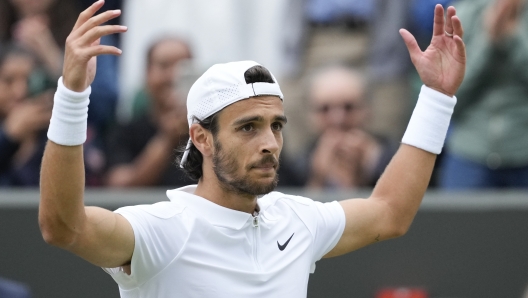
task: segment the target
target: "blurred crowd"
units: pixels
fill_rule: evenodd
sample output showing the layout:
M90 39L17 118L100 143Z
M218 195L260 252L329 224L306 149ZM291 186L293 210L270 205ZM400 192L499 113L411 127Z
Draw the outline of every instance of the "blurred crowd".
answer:
M123 56L100 56L90 99L87 140L84 149L87 187L137 187L152 186L177 187L192 183L174 162L174 149L188 140L185 104L186 94L194 79L213 63L250 59L264 64L281 80L302 82L302 96L285 98L295 102L287 107L298 106L305 121L300 127L304 133L302 150L282 154L278 186L329 189L373 187L398 147L415 102L421 83L410 62L406 48L398 33L398 28L409 28L423 49L427 48L432 32L434 4L455 5L464 26L468 60L466 77L457 95L458 102L443 153L439 157L431 185L442 189L528 187L528 58L528 22L528 0L375 0L367 1L273 0L256 2L222 1L189 0L173 1L166 0L134 1L106 0L104 9L123 9L123 16L111 22L128 26L130 31L120 36L105 36L100 43L121 47ZM54 89L61 74L65 41L80 12L91 4L91 0L0 0L0 187L35 187L39 185L40 163L47 138L46 133L51 113ZM308 66L305 57L308 42L316 28L337 28L364 33L369 39L364 61L355 65L330 55L317 65ZM285 143L293 132L285 128Z

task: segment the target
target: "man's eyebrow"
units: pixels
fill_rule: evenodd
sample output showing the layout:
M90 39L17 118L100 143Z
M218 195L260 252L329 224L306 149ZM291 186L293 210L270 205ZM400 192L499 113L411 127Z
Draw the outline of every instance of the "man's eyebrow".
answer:
M275 119L275 121L279 121L284 123L284 124L288 122L287 117L283 115L279 115L281 116L276 116Z
M261 116L249 116L236 120L233 124L233 126L238 126L246 123L263 121L263 117Z
M231 125L236 126L237 126L252 122L260 122L264 121L264 118L261 116L249 116L237 120ZM276 116L274 117L274 121L278 121L280 122L287 123L287 119L286 116L282 115L278 116Z

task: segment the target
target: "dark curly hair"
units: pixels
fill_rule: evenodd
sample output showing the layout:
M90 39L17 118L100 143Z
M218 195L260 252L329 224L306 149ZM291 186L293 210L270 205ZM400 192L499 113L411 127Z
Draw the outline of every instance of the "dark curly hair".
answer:
M183 169L187 176L193 180L198 181L203 175L202 165L203 161L203 157L200 151L192 143L188 155L186 162L183 165ZM260 82L275 83L275 82L270 72L263 66L258 65L248 69L244 74L245 80L247 84ZM220 111L202 120L195 117L194 122L200 125L205 129L211 132L214 139L219 131L219 127L217 117ZM178 147L176 150L176 165L180 165L184 153L186 148L186 144Z
M186 161L183 165L183 169L187 176L191 179L197 181L201 178L203 174L202 165L203 161L203 157L200 151L191 143L188 156ZM217 134L219 129L218 123L217 116L220 113L218 112L214 114L203 120L199 120L198 118L194 117L194 123L201 125L205 129L211 132L214 138ZM176 148L176 165L180 165L183 155L186 150L186 144Z

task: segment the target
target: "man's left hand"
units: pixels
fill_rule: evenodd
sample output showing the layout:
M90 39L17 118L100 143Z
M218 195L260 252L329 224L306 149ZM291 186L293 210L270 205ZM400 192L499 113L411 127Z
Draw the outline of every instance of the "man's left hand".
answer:
M409 51L411 59L419 74L422 81L426 86L450 96L454 96L463 80L465 71L466 61L466 53L464 43L462 39L463 35L463 30L461 22L456 13L455 7L450 6L447 10L447 18L444 20L444 8L440 5L436 5L435 10L433 36L432 40L428 48L423 53L420 49L414 36L407 30L401 28L400 33L404 40Z

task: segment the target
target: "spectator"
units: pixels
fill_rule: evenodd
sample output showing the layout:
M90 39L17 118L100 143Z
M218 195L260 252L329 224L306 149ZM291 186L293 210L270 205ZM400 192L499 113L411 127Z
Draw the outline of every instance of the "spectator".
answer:
M23 46L34 54L47 75L43 79L43 83L48 88L55 88L56 82L62 71L63 54L66 38L74 24L81 7L87 1L51 0L0 0L0 43L15 42ZM104 168L105 159L103 151L104 136L109 126L113 123L115 114L118 94L117 77L117 57L106 55L97 58L98 72L93 84L94 90L90 98L92 103L89 110L88 119L88 138L84 146L86 173L86 184L90 186L100 185L102 172ZM105 36L100 40L101 44L117 46L118 41L115 36ZM114 0L109 2L106 8L118 8L120 1Z
M136 118L127 124L117 126L110 134L108 139L107 154L109 166L107 178L107 185L120 187L129 186L146 186L165 185L176 186L190 183L185 178L179 167L173 166L169 168L172 151L181 141L185 142L188 137L188 127L186 117L185 102L176 92L174 84L176 80L176 70L179 63L191 57L190 50L186 43L179 39L170 37L161 39L153 44L148 51L145 88L139 92L135 99L136 105Z
M0 55L0 185L7 186L38 186L41 160L46 140L46 131L51 115L51 93L47 92L32 98L28 98L30 77L35 67L35 60L28 51L16 46L9 46L4 49Z
M136 93L133 100L133 119L142 118L150 110L155 108L156 103L163 102L166 97L174 90L177 75L177 67L180 62L191 58L191 50L186 42L176 37L163 37L153 43L147 52L147 65L145 86Z
M321 71L313 77L309 89L309 99L312 110L311 121L314 125L317 138L305 156L304 166L309 174L306 186L318 188L328 187L347 188L373 186L390 160L397 147L386 140L377 137L364 130L369 115L368 108L364 99L365 93L365 83L363 77L353 70L342 66L332 66Z
M528 110L528 33L525 29L528 25L528 6L524 0L480 0L478 1L462 1L455 4L461 20L465 27L465 38L468 61L465 79L457 93L459 101L453 115L452 131L447 143L447 149L442 168L441 186L447 189L503 187L528 187Z
M305 28L303 7L305 0L275 0L257 1L217 0L213 1L205 0L149 0L147 5L142 1L123 1L123 24L128 27L127 33L121 36L121 48L123 52L120 65L120 78L121 90L118 115L130 120L131 112L130 100L134 93L134 87L140 85L145 79L143 73L136 70L145 68L144 60L147 46L153 42L152 37L165 32L175 32L185 37L193 47L193 63L200 72L204 71L213 64L227 61L244 60L256 60L268 67L278 79L297 73L301 62L303 46L303 35Z
M0 44L15 43L32 52L36 58L39 69L44 75L40 77L40 90L56 87L57 80L62 72L62 65L65 40L76 20L76 16L80 11L80 5L78 1L60 0L0 0ZM88 122L88 128L89 132L87 141L84 146L85 159L87 172L86 184L90 186L101 184L101 175L104 168L104 156L102 152L102 143L105 131L114 118L117 99L117 57L103 56L98 58L98 73L93 85L95 90L91 96L92 104L89 111ZM104 36L101 41L102 44L117 45L113 36L109 37Z
M0 39L2 43L13 41L20 43L30 50L37 56L44 66L50 76L55 79L59 77L62 72L63 51L66 38L75 23L76 17L80 11L76 1L64 0L41 0L37 1L23 0L0 0Z

